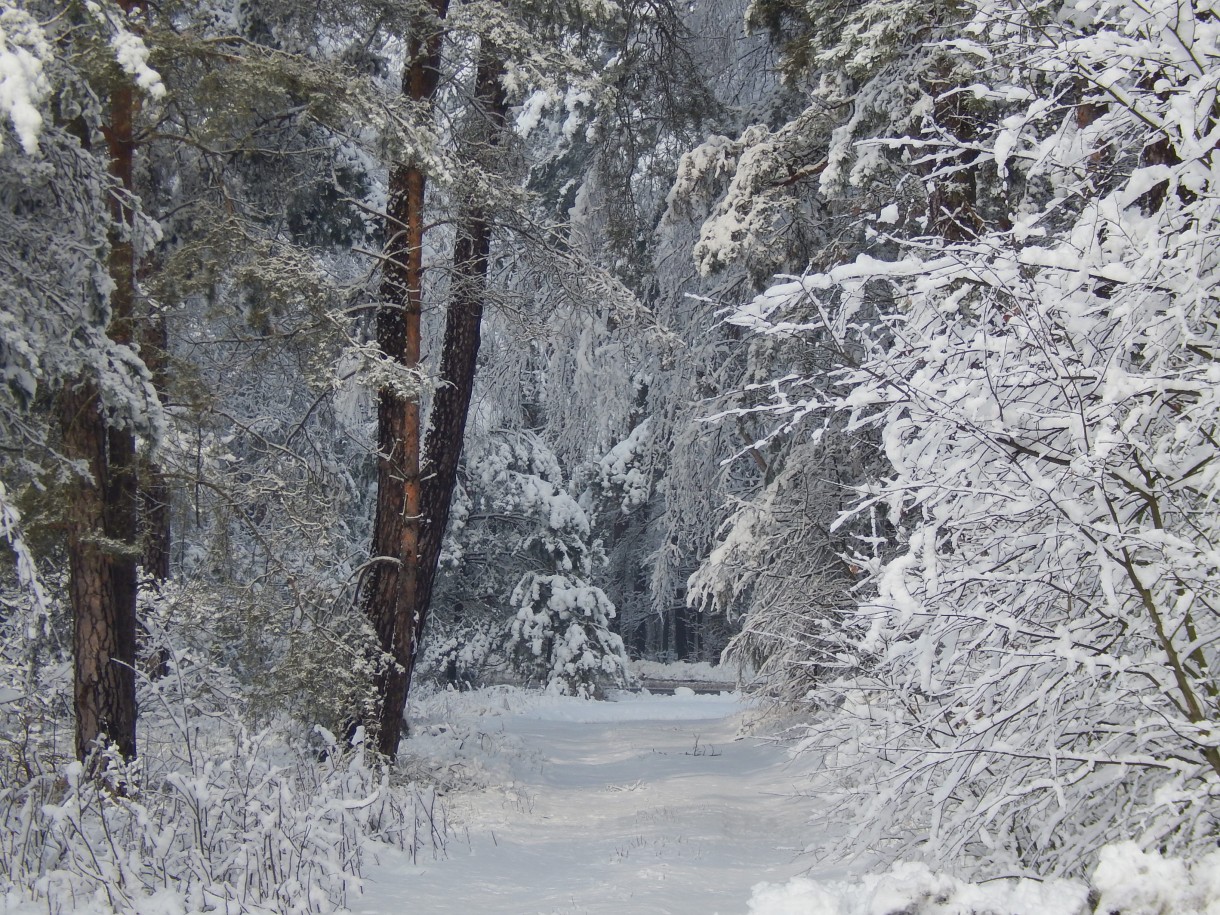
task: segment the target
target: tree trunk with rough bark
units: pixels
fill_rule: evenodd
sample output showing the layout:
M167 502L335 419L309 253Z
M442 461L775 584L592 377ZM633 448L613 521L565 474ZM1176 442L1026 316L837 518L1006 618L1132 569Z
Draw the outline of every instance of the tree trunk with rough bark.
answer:
M491 226L481 206L475 205L460 220L454 249L451 297L447 313L440 370L440 383L433 399L424 451L422 498L422 524L416 599L415 647L419 646L429 610L463 448L481 340L481 321L487 296ZM474 115L484 118L484 129L475 142L482 140L494 155L507 118L507 103L501 80L502 66L486 53L480 59L476 77L476 95L480 109ZM408 669L408 689L412 672Z
M978 153L969 147L975 136L976 127L969 108L968 95L956 91L956 75L947 61L941 61L927 77L928 92L936 99L933 108L933 121L957 141L960 148L953 153L942 153L936 167L941 173L933 182L928 195L928 225L931 230L947 242L962 242L975 238L985 227L977 210L978 196Z
M74 618L74 708L76 716L75 751L84 761L102 741L115 744L126 759L136 757L135 644L136 564L129 535L133 525L122 499L126 494L130 465L123 464L127 449L111 435L101 411L101 399L95 384L84 380L61 395L60 404L66 454L87 464L92 479L75 485L67 540L70 574L70 593Z
M459 465L473 388L487 286L491 226L481 206L472 206L459 222L439 378L431 410L422 469L418 402L383 391L379 413L379 444L382 450L374 556L393 559L377 563L371 575L366 611L376 630L382 648L394 658L396 668L379 681L378 748L390 759L397 753L405 704L427 619ZM404 367L419 368L419 316L422 267L410 257L418 258L422 242L423 173L407 168L405 205L388 213L391 224L405 227L406 260L395 249L387 259L383 292L387 297L405 289L405 309L383 308L385 335L379 318L379 341L383 353L395 353L401 339ZM488 146L495 148L508 112L498 64L484 56L476 74L476 93L486 128L481 132ZM435 67L440 41L421 65ZM406 323L400 332L395 318L400 313ZM436 85L421 83L431 93ZM417 82L409 79L413 94Z
M74 625L74 708L76 715L75 751L83 761L103 742L115 745L123 758L136 758L136 701L135 678L137 574L139 555L135 437L132 429L108 422L97 382L83 377L61 395L60 407L66 455L85 464L91 477L76 484L67 536ZM107 333L117 343L133 346L135 291L133 224L135 90L127 82L111 91L109 124L104 128L114 186L112 190L109 272L113 284ZM125 12L135 8L135 4L124 4Z
M394 666L380 674L375 685L380 701L372 719L365 722L375 732L380 752L391 759L397 752L414 648L416 586L421 510L420 469L420 405L418 395L386 383L378 393L378 493L372 545L373 565L364 594L364 610L377 635L381 650L391 658ZM419 163L399 163L391 169L381 290L382 304L377 313L377 340L381 354L409 372L419 372L423 276L422 260L426 177ZM419 21L410 42L403 90L414 103L430 102L437 88L443 35L440 25L447 11L447 0L432 0L433 21Z

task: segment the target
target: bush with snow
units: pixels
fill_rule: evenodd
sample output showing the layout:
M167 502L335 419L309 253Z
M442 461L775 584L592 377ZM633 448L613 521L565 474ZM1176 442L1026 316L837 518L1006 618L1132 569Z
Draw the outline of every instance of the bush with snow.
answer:
M466 679L479 680L481 669L505 659L517 676L569 695L591 695L601 687L622 685L629 679L623 642L611 629L616 609L604 592L591 583L595 567L604 561L599 541L594 540L588 513L567 487L554 452L537 436L522 432L485 442L468 457L462 512L462 550L456 551L442 590L440 628L426 657L442 679L448 669Z
M422 670L430 671L438 681L460 689L480 685L490 667L502 664L504 634L502 626L492 620L476 620L469 623L461 622L450 624L440 636L427 641L419 663Z
M878 517L892 526L892 537L859 537L851 561L861 571L857 603L846 620L863 673L828 673L817 685L818 708L835 710L814 724L807 747L825 754L828 795L838 798L849 845L937 863L966 860L988 873L1081 874L1106 844L1129 838L1188 858L1214 849L1220 829L1214 802L1220 787L1220 552L1219 328L1215 299L1220 280L1220 167L1215 134L1216 75L1220 70L1216 9L1209 1L1149 5L1123 0L1076 4L1072 13L1002 1L980 5L953 49L978 80L930 101L924 132L882 144L925 162L930 182L993 181L1003 217L935 235L929 221L890 238L891 257L861 256L830 269L784 280L739 310L732 320L765 334L802 336L843 354L843 367L830 377L776 381L773 406L793 433L817 415L817 435L832 421L879 436L890 468L838 523ZM956 137L960 121L937 122L935 103L968 99L972 140Z
M80 762L66 761L54 739L56 732L71 740L71 721L56 721L48 704L14 689L5 702L43 717L19 744L20 731L9 727L14 766L5 766L0 796L0 890L16 900L33 900L50 912L90 911L144 915L154 911L178 912L321 913L345 906L360 892L362 870L385 848L440 855L448 838L445 812L432 789L392 782L388 767L360 746L345 749L325 727L310 732L283 718L256 730L243 723L252 717L239 697L244 689L227 669L198 659L191 651L170 649L160 654L158 677L141 681L140 760L128 766L113 748L91 762L102 774L95 779ZM54 695L70 674L60 666L42 671L37 692Z
M818 881L802 877L780 884L759 884L755 886L749 904L749 915L1086 915L1089 911L1087 886L1076 881L1060 880L1043 882L1029 879L1010 879L974 884L929 869L926 865L908 862L897 864L885 872L848 880Z
M590 585L581 578L567 573L546 574L528 573L513 594L513 605L519 608L511 626L509 647L516 652L521 666L546 684L547 688L565 695L592 696L600 685L625 686L630 677L622 639L608 628L615 609L601 589Z
M756 884L749 902L749 915L1214 915L1220 911L1220 852L1213 852L1190 866L1184 861L1141 850L1133 841L1103 846L1090 885L1078 880L1037 880L1017 877L972 884L915 862L898 863L884 872L847 880L817 881L803 876L781 884Z
M391 786L386 768L369 765L362 754L333 754L320 763L309 751L278 746L268 736L236 731L228 750L157 769L155 776L126 768L115 754L106 757L110 767L102 779L88 778L79 762L0 793L0 858L4 863L4 881L54 911L75 911L83 904L96 904L102 911L145 915L153 907L171 910L285 913L330 912L359 893L361 871L380 845L415 851L443 846L445 825L429 792Z

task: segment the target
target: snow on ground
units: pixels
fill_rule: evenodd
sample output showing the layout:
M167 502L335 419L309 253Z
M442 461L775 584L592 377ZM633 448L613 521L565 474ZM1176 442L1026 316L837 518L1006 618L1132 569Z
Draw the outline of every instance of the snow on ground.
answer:
M971 884L912 862L899 862L883 871L851 877L842 872L803 873L814 861L801 853L812 838L808 821L818 798L799 794L807 775L782 745L740 735L751 707L736 694L698 695L686 688L669 695L619 693L606 703L499 686L471 693L442 693L416 700L413 732L402 760L405 777L440 786L446 802L414 817L422 836L404 836L417 857L376 842L363 847L380 860L364 868L363 896L347 896L353 915L620 913L624 915L1041 915L1220 915L1220 850L1189 865L1124 842L1102 848L1089 885L1076 881L994 880ZM102 887L50 901L0 883L0 915L75 912L98 915L114 911ZM195 890L185 895L173 887L146 896L136 881L136 915L191 915L216 909ZM242 912L301 911L298 895L225 910ZM448 836L442 851L429 855L433 836ZM310 911L330 912L323 893ZM331 798L364 809L367 799ZM449 829L432 826L447 811ZM321 796L310 810L320 810L331 803Z
M455 832L446 858L412 865L386 858L366 875L365 895L352 906L357 915L472 913L742 913L759 881L783 882L803 871L807 809L792 800L797 777L783 747L738 735L746 705L737 694L660 696L623 694L615 702L596 702L508 690L434 696L415 710L416 728L406 752L419 756L415 764L448 772L454 785L447 802Z
M385 855L365 876L365 895L353 902L353 915L389 915L613 913L640 915L1085 915L1091 911L1088 885L1077 881L995 880L971 884L912 862L900 862L881 872L849 877L842 871L808 874L809 818L817 799L798 795L804 774L782 745L739 734L751 708L738 694L699 695L682 688L675 695L619 694L606 703L500 687L469 693L442 693L417 702L407 768L449 787L447 802L452 832L445 855L416 863ZM1100 912L1142 915L1220 915L1220 851L1191 867L1124 843L1104 848L1092 881Z
M965 883L948 875L934 872L921 863L899 863L883 874L872 874L849 880L818 881L799 876L783 884L761 884L755 887L749 902L748 915L976 915L1084 915L1088 910L1088 887L1074 881L1000 880L982 884ZM1144 915L1167 915L1180 909L1149 909Z

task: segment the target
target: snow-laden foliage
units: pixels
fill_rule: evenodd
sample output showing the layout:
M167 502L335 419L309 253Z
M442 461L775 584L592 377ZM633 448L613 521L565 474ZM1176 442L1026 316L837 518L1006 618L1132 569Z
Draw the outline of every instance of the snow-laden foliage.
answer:
M38 22L27 11L6 5L0 13L0 111L6 118L25 152L30 155L37 153L38 137L44 122L39 108L50 88L43 69L51 55L50 43ZM0 134L0 151L5 146Z
M781 705L800 705L827 674L849 672L861 664L854 645L860 626L853 618L855 584L860 568L842 555L853 542L850 529L831 533L831 527L852 500L852 485L865 476L864 466L876 465L875 447L863 437L829 435L821 442L797 444L785 457L784 466L760 495L740 505L719 542L690 579L690 599L705 612L741 616L739 630L726 646L725 658L757 672L760 695Z
M138 764L126 764L116 752L107 755L102 778L89 778L80 762L58 762L29 751L26 770L0 787L0 884L6 892L37 901L51 911L93 911L141 914L151 911L277 913L332 912L359 895L363 869L376 860L379 849L399 848L411 854L442 854L448 834L444 811L431 790L392 783L385 763L367 758L363 745L345 751L327 730L318 727L316 740L286 739L282 729L247 730L240 722L247 716L233 698L242 688L227 669L207 663L188 650L177 649L162 655L163 670L141 686L143 756Z
M164 420L146 368L133 347L106 337L113 282L107 271L112 183L104 160L79 133L90 128L98 113L86 71L76 69L77 60L52 54L50 42L68 40L57 33L46 34L30 12L5 5L0 12L0 111L12 122L20 143L0 145L0 282L6 306L0 314L0 428L8 441L36 448L46 436L29 412L37 397L53 393L64 381L87 379L98 386L107 415L116 426L136 429L155 441ZM144 214L137 214L132 231L135 243L144 248L157 238L158 229ZM104 21L83 28L87 41L92 27L109 37L117 33Z
M496 347L485 369L487 403L495 413L488 427L529 428L548 442L579 491L592 482L588 463L607 460L590 520L610 559L594 578L619 609L619 628L633 653L712 657L724 646L724 617L689 613L683 605L684 582L725 516L725 493L737 494L751 467L719 465L735 451L737 435L703 422L709 398L737 396L739 360L722 372L717 364L727 349L713 300L687 298L741 284L741 270L730 269L711 279L700 278L690 267L690 245L716 196L701 193L725 177L690 175L697 192L669 194L682 153L710 133L734 135L744 121L767 109L777 82L765 36L742 36L742 0L715 0L691 5L635 2L618 5L619 19L598 36L582 31L583 41L599 42L600 85L591 105L575 109L590 119L568 137L569 117L562 111L547 113L529 137L533 166L529 185L538 192L548 220L562 222L567 261L514 267L512 283L519 297L488 323L532 321L511 340L487 332L484 346ZM599 271L614 278L623 288L587 277ZM733 302L741 293L715 297Z
M162 446L162 464L173 477L193 481L189 503L180 504L174 520L189 532L175 558L180 581L163 592L151 609L179 639L202 639L252 687L252 707L259 716L289 709L305 722L340 730L352 708L365 705L380 653L372 651L371 632L351 603L357 581L367 510L362 415L335 397L338 384L325 362L339 350L322 304L333 304L334 288L301 280L321 314L290 309L269 297L258 299L274 329L247 342L246 318L238 310L248 289L224 289L225 308L200 321L186 307L174 315L175 329L194 344L195 404L176 413L173 435ZM278 273L284 264L262 266Z
M581 576L562 572L551 574L528 573L512 594L512 604L518 608L512 624L509 648L526 658L525 666L537 668L539 677L549 689L565 695L590 696L602 685L623 686L630 679L622 638L608 629L616 609L601 589L591 585Z
M600 544L592 540L588 514L566 488L556 456L536 436L520 433L494 439L469 459L467 489L471 499L470 509L464 512L465 540L472 552L465 560L488 564L480 583L488 606L485 618L500 619L504 650L523 676L566 694L588 695L603 685L622 685L629 679L622 639L609 630L616 610L603 591L590 582L595 565L603 561ZM483 627L463 604L473 602L457 593L448 602L463 605L457 621L460 632L443 656L451 666L492 656ZM467 588L478 600L478 586Z
M820 113L812 108L773 133L763 125L753 125L729 145L717 136L684 157L675 189L671 194L671 205L679 200L688 183L706 168L731 177L727 191L703 226L693 255L701 273L708 274L732 263L743 262L761 274L778 268L785 260L786 249L775 240L794 224L805 201L790 191L791 185L817 171L821 140L819 132L810 129L810 121L821 120Z
M824 752L852 818L852 842L947 861L968 853L992 871L1079 872L1105 842L1127 837L1182 854L1214 847L1220 771L1217 639L1220 635L1219 475L1216 417L1220 416L1217 231L1220 227L1220 165L1216 151L1216 85L1220 64L1216 11L1208 2L1143 5L1119 0L1070 10L991 3L981 5L961 49L979 68L970 141L929 113L923 134L891 143L928 163L932 182L968 167L1001 175L1006 219L972 219L931 238L894 233L899 258L868 257L782 282L738 311L732 321L767 334L828 338L849 363L830 380L777 382L771 408L793 428L830 413L879 435L893 472L864 491L855 513L882 512L897 528L893 558L862 536L852 559L868 575L857 614L859 652L877 658L870 676L824 683L843 710L809 737ZM886 310L880 322L861 320L873 306Z
M480 618L472 621L445 619L443 631L425 642L419 666L422 670L431 672L452 686L463 688L474 686L487 679L490 669L504 666L503 649L506 635L502 619Z
M616 502L622 514L628 514L645 504L650 494L650 482L646 465L649 422L646 418L633 428L629 434L597 462L595 483L602 497Z
M80 377L96 378L107 410L119 424L154 430L162 417L145 367L131 348L106 338L105 327L109 314L110 280L106 272L107 182L102 163L67 132L58 128L44 131L37 156L6 148L0 154L0 286L7 305L0 314L0 423L7 442L23 444L34 458L46 439L45 415L29 413L37 398L54 392L63 382Z

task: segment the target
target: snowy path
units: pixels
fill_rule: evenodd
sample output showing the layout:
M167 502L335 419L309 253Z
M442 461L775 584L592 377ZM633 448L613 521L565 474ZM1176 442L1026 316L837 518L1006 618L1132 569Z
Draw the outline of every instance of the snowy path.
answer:
M797 860L808 810L792 800L794 778L781 748L748 739L735 740L742 706L728 695L688 697L634 697L612 704L548 698L530 709L480 719L477 740L510 760L504 782L481 790L458 792L449 803L471 838L451 841L447 859L416 864L386 861L367 875L366 893L352 908L359 915L510 913L665 913L671 915L744 912L754 883L784 880L803 869Z

